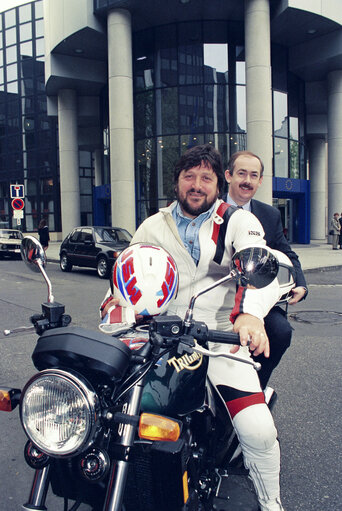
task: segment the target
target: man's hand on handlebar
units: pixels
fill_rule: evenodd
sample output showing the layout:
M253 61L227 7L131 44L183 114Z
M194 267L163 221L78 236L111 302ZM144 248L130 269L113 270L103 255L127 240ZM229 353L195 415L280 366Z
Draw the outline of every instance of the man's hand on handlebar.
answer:
M247 313L242 313L235 319L233 330L240 334L240 341L242 346L246 346L249 340L251 342L249 349L254 352L254 356L263 353L266 358L269 358L270 352L269 341L262 321L258 318ZM232 353L236 353L240 346L233 346L230 351Z

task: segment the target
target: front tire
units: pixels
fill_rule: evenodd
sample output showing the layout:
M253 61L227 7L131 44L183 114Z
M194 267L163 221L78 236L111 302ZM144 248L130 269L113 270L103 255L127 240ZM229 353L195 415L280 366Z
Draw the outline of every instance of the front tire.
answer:
M105 257L101 257L98 259L97 266L97 273L100 278L103 279L107 278L109 273L109 265L108 261Z
M72 269L72 265L68 259L66 254L64 252L60 257L60 267L63 272L70 272Z

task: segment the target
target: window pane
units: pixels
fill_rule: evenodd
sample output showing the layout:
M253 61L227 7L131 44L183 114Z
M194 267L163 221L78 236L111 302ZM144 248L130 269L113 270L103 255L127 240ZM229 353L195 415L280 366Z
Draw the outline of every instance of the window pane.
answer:
M290 124L290 138L298 141L299 135L299 130L298 126L299 126L297 117L291 117L289 118Z
M179 25L179 37L180 41L179 50L179 82L181 85L194 84L198 84L203 82L203 46L201 43L201 23L184 23Z
M16 63L14 64L7 66L6 70L7 74L7 79L8 83L10 81L16 80L18 77L17 69L17 65Z
M36 21L35 25L36 33L36 38L44 36L44 21L41 19L42 20Z
M137 194L139 198L138 211L138 217L140 222L147 217L157 212L158 210L156 169L155 144L153 139L146 139L137 142L137 178L136 182L137 186Z
M279 91L274 91L273 95L274 109L273 116L274 130L274 134L279 136L288 137L288 119L287 98L287 94Z
M22 23L26 22L30 20L31 20L32 15L31 12L31 3L20 7L19 10L19 22Z
M204 128L203 91L203 86L190 86L188 87L180 87L179 90L180 116L179 114L180 122L180 133L199 133L203 132Z
M21 43L20 46L20 58L23 59L26 57L31 57L33 56L32 41L27 41L29 42Z
M12 46L12 47L6 49L6 58L7 64L9 64L17 61L17 48L16 46Z
M80 193L85 195L86 194L91 195L92 191L92 180L89 178L83 177L81 178L80 179Z
M205 82L210 83L224 83L228 82L228 44L203 44L204 67L204 78Z
M246 77L245 64L244 47L242 46L237 46L235 51L236 55L236 83L241 84L246 84Z
M8 92L18 94L18 83L19 82L15 81L11 83L8 83L7 86L7 90Z
M15 9L11 9L11 10L5 12L5 25L7 28L11 26L15 25L16 21L15 13Z
M37 56L41 56L45 54L45 47L44 38L41 38L36 40L36 54Z
M178 81L177 43L177 34L175 24L167 27L160 27L156 28L156 45L158 49L156 53L155 74L156 72L156 86L159 87L177 85Z
M299 146L298 142L291 140L290 141L290 178L298 179L300 177L299 172Z
M236 86L236 104L237 118L236 129L232 128L231 132L232 131L238 131L236 132L246 131L246 90L245 86Z
M38 18L42 18L43 16L43 1L41 0L36 2L35 1L34 7L35 5L35 17Z
M183 153L188 149L196 145L199 145L204 144L204 135L202 134L198 134L194 135L193 133L188 133L190 134L185 134L180 137L181 147L181 152Z
M14 28L7 29L5 32L5 42L6 46L9 46L13 44L16 44L17 39L16 38L16 27L12 27Z
M157 105L156 110L157 135L162 134L174 134L178 132L178 90L176 87L166 89L156 90L156 101Z
M27 23L23 25L20 25L20 40L23 41L30 39L32 39L32 27L31 23Z
M154 98L154 92L151 91L140 94L137 94L135 100L135 132L137 138L144 138L149 137L153 135L155 130L155 121Z
M275 177L281 177L288 178L288 143L287 139L285 139L274 137L274 157Z
M134 40L134 75L135 89L140 90L150 88L154 85L154 42L153 31L143 32L135 35Z
M247 149L247 136L245 132L240 132L242 133L235 133L237 134L232 133L230 136L230 141L229 139L230 145L230 155L238 151Z
M79 161L80 167L91 167L92 162L91 161L91 152L89 151L80 151L79 154Z
M216 132L220 131L226 132L228 129L229 107L228 94L228 86L214 85L204 85L205 97L205 132Z
M179 141L178 136L170 136L166 137L158 137L157 144L157 168L159 188L158 193L160 199L164 198L166 200L164 204L159 203L159 207L166 206L174 197L174 183L173 179L174 165L179 157Z

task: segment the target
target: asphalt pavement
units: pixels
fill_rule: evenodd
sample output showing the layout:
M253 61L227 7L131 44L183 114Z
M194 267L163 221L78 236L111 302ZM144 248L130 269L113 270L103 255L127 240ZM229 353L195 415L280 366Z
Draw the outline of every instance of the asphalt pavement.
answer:
M331 244L321 241L312 240L309 244L293 244L292 249L298 254L304 272L320 269L324 270L327 269L336 269L342 266L342 250L333 250ZM61 242L50 242L47 252L47 258L51 261L59 261L59 251Z

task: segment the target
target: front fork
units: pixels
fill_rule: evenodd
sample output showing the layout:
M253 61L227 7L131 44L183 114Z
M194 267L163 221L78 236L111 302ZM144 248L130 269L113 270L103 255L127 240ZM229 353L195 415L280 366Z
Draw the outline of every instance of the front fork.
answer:
M123 459L112 463L109 479L106 498L104 504L103 511L121 511L128 473L129 465L128 461L130 450L134 443L136 430L136 426L127 424L125 425L119 424L119 430L123 426L122 434L118 443L123 447ZM144 386L144 377L140 382L136 384L132 390L130 395L128 409L124 412L130 415L138 415L140 411L140 407Z
M35 510L38 511L47 511L45 504L49 483L49 475L50 465L48 465L41 469L36 469L28 502L22 506L22 510L31 511Z

